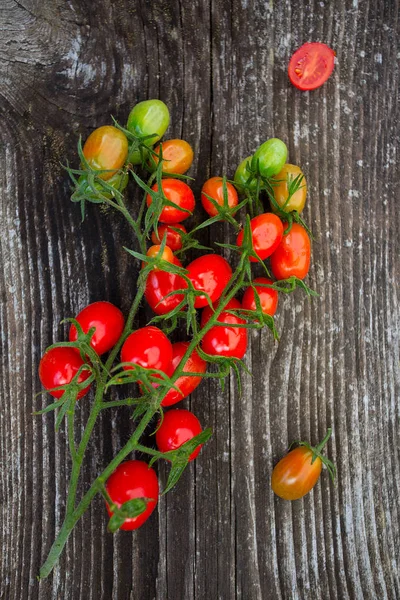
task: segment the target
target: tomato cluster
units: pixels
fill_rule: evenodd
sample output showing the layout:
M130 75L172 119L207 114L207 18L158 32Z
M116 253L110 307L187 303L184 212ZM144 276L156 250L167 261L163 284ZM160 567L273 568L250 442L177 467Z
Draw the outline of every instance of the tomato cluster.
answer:
M202 226L211 225L217 220L226 220L236 228L236 246L231 246L246 264L234 268L221 254L206 252L188 262L183 259L189 248L196 248L193 230L181 224L192 216L196 208L196 198L189 184L182 179L194 160L193 150L186 140L172 139L158 143L169 125L169 110L159 99L138 103L129 114L126 129L115 126L101 126L89 136L81 152L82 170L76 184L85 199L102 202L115 198L121 200L127 174L131 171L146 193L147 221L151 223L141 249L143 293L158 322L183 319L190 325L193 339L172 342L163 329L153 323L135 330L115 305L104 301L91 303L77 315L70 328L69 343L52 346L42 358L38 372L43 386L62 403L66 393L69 403L83 397L95 379L108 376L108 361L102 372L101 356L111 351L112 360L120 354L120 370L112 381L116 384L137 382L141 396L138 400L149 410L154 409L149 421L160 411L162 415L154 424L157 449L147 449L156 458L164 457L174 465L195 460L202 445L202 427L196 416L186 409L167 409L180 402L195 390L207 374L207 362L233 367L244 358L247 348L249 326L262 327L276 313L280 280L299 281L306 277L310 264L310 238L300 216L306 201L306 181L300 168L287 162L287 148L283 141L273 138L266 141L237 168L233 182L221 176L212 176L202 186L200 202L208 218ZM119 464L107 481L103 491L111 521L116 516L120 529L135 529L141 526L154 510L158 500L159 484L153 467L140 460L129 460ZM151 174L148 185L143 184L133 169L137 164ZM251 265L258 267L268 276L250 276ZM250 215L244 215L244 227L237 219L246 206ZM231 294L231 283L237 279L241 281ZM140 499L145 502L141 509L133 502ZM151 238L153 245L147 248L145 241ZM272 274L268 272L267 258Z

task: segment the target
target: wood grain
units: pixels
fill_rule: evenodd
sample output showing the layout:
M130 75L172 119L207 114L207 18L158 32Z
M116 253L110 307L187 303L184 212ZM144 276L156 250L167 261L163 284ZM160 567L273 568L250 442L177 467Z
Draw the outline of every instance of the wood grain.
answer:
M395 599L400 597L400 442L399 297L400 263L399 212L399 1L349 0L316 1L204 0L199 3L124 1L3 0L0 5L1 143L0 325L1 329L0 488L0 600L287 599ZM290 161L303 166L310 191L305 216L316 234L309 284L321 294L311 302L298 293L281 299L277 321L282 341L275 345L268 332L253 332L246 361L254 376L244 378L241 398L233 378L223 393L217 383L209 380L183 405L192 407L204 425L212 425L215 434L174 491L160 501L157 514L137 533L107 534L104 503L98 497L72 535L63 558L51 577L39 584L35 578L62 520L70 464L63 431L55 435L53 416L32 417L48 400L38 395L37 365L46 346L67 334L61 321L95 299L108 299L128 310L138 270L121 246L133 244L129 230L117 216L90 206L83 224L77 206L69 202L69 184L59 162L76 162L76 140L115 115L123 122L135 101L157 96L169 104L172 119L168 137L182 136L195 147L194 188L197 195L206 176L224 173L232 177L237 164L267 137L278 136L288 142ZM328 454L338 467L338 485L332 486L325 472L312 494L290 505L273 496L268 483L272 467L295 438L318 442L330 425L335 430ZM324 41L337 51L334 76L318 91L302 93L289 85L286 72L289 56L303 41ZM81 493L128 438L132 425L125 409L101 417L85 462ZM203 241L232 240L228 227L218 224ZM77 434L88 416L88 401L80 403ZM151 313L143 306L139 321L143 325ZM132 212L140 199L134 191L130 192Z

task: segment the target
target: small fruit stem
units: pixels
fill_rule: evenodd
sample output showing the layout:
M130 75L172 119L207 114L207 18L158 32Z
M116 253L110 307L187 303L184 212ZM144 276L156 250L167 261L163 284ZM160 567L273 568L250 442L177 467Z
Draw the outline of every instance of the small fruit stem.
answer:
M323 440L316 446L316 451L320 454L322 450L330 438L331 437L332 429L330 428L328 428L327 433Z

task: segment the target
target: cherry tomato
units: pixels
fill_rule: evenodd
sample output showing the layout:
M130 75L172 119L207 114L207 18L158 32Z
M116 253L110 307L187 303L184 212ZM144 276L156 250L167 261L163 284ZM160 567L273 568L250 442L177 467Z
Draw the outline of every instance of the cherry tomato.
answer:
M163 173L185 174L192 164L194 156L192 147L185 141L180 139L174 139L163 142L158 146L154 150L156 154L160 154L160 150L162 147L163 159ZM151 168L153 171L157 167L159 160L157 156L152 155L153 162L151 164Z
M126 363L135 363L145 368L156 369L167 373L169 367L172 359L172 345L168 338L159 328L152 326L148 326L137 330L128 336L122 347L121 354L121 362ZM132 369L133 367L125 365L124 370Z
M253 156L249 156L240 163L235 173L234 177L234 181L237 188L242 193L247 186L251 191L255 191L257 186L257 181L254 177L249 184L247 182L251 174L247 167L251 165L252 157Z
M326 457L322 455L322 450L332 434L330 427L325 437L319 445L315 448L311 447L307 442L300 442L300 446L291 451L279 461L273 470L271 481L272 490L280 497L286 500L295 500L301 498L313 488L319 478L323 463L327 467L332 480L335 478L336 470L332 462Z
M261 308L263 313L272 316L276 313L278 302L278 294L277 290L270 288L261 286L256 284L273 284L272 280L262 277L260 277L253 280L254 285L260 301ZM256 311L257 307L254 290L250 287L248 287L243 296L242 303L243 309Z
M181 249L183 244L182 239L182 235L178 232L180 231L184 234L188 233L186 229L182 224L175 224L172 226L166 225L162 225L158 226L157 232L153 231L151 237L154 244L160 244L165 234L167 235L166 244L173 252L177 251Z
M187 282L179 275L160 270L161 269L154 269L149 274L146 281L145 297L152 310L158 315L166 314L175 308L184 298L183 294L174 294L168 297L168 294L176 290L187 289ZM172 262L177 266L182 266L181 262L175 257Z
M287 147L283 141L277 138L271 138L262 144L253 155L252 162L252 168L259 171L262 176L268 178L280 172L286 162L287 156Z
M190 411L183 409L175 409L165 413L161 424L155 433L156 443L159 451L165 453L176 449L202 432L202 428L200 423L196 416ZM203 445L199 445L190 456L189 461L193 461L198 455Z
M137 460L131 460L121 463L111 475L106 483L106 489L113 503L118 507L130 500L137 498L146 498L151 499L147 504L145 511L136 517L126 519L120 530L132 530L137 529L142 526L154 510L158 501L159 488L158 481L155 471L144 462ZM110 518L113 514L108 504L106 503L107 510Z
M166 205L161 212L159 219L160 222L170 224L174 224L184 220L190 216L189 213L178 209L181 208L185 209L192 213L195 207L195 199L191 189L186 183L177 179L167 178L162 181L162 187L165 197L176 205L176 209L174 206ZM147 206L151 206L152 200L151 195L147 194ZM158 184L154 184L151 189L154 191L158 191Z
M317 88L324 84L330 76L334 68L335 52L323 43L314 42L312 43L306 43L299 48L292 56L289 63L288 73L291 83L300 90L312 90Z
M274 213L264 213L251 219L252 242L255 253L259 256L261 260L264 260L274 252L279 245L282 239L284 229L281 220ZM241 246L243 242L244 232L242 229L237 236L237 245ZM250 262L257 262L256 258L250 257Z
M170 406L182 400L192 393L202 381L202 376L180 376L175 383L181 393L174 389L170 389L162 401L162 407ZM189 342L177 342L172 344L173 356L167 375L171 377L185 354L189 345ZM207 363L201 358L196 350L194 350L185 364L184 371L194 373L205 373L207 368Z
M303 210L306 202L307 188L306 180L301 170L297 165L285 164L283 168L274 178L277 183L273 184L274 197L277 203L287 212L295 210L300 214ZM291 197L289 201L285 206L285 204L289 196L288 179L293 181L295 178L303 175L300 186L301 186ZM274 206L271 203L271 209L274 210Z
M172 251L171 248L166 245L164 248L161 258L167 262L173 263L174 261L174 256ZM155 258L160 254L160 250L161 246L157 244L158 245L154 245L149 248L146 254L148 257Z
M127 129L132 133L138 136L154 136L144 141L148 145L153 145L162 137L168 127L170 118L167 106L161 100L155 99L139 102L134 106L129 115L127 123Z
M310 261L311 245L309 237L305 229L300 224L294 223L289 233L284 235L279 245L271 257L271 266L272 272L276 279L286 279L292 276L296 276L300 279L304 279L308 273L310 265Z
M228 262L222 257L216 254L208 254L200 257L191 262L187 267L188 275L195 289L206 292L209 296L212 302L218 300L229 281L232 274L232 270ZM194 305L195 308L201 308L209 304L206 296L197 296Z
M211 216L217 216L218 211L207 196L209 196L218 203L219 207L224 205L223 179L219 177L213 177L205 182L202 188L201 200L204 210ZM238 205L238 196L236 190L232 184L228 182L226 182L227 197L229 209Z
M110 350L116 344L122 333L124 326L124 318L122 312L115 306L109 302L103 301L99 301L91 304L86 307L77 315L76 319L82 327L84 333L88 333L89 330L95 326L96 330L91 340L91 347L96 351L99 356ZM72 324L69 334L69 341L77 341L77 332L76 327Z
M49 350L42 356L39 366L39 378L44 388L48 390L70 383L84 363L79 354L74 348L68 347L57 347ZM84 369L79 376L78 381L80 383L86 380L90 375L90 371ZM48 392L55 398L61 398L65 391L62 390ZM79 392L77 398L81 398L89 391L90 385Z
M97 175L104 180L108 180L113 177L120 168L124 165L128 152L128 141L124 133L115 127L111 126L102 126L91 133L85 143L83 149L83 153L92 170L109 170L110 172Z
M227 324L227 327L214 325L204 336L201 343L203 351L208 354L220 356L233 357L240 359L244 357L247 347L247 328L229 327L229 324L246 324L245 320L227 312L222 312L217 319L218 322ZM201 327L204 327L214 313L208 305L202 312L201 321ZM227 310L242 308L241 304L237 299L232 299L225 305Z

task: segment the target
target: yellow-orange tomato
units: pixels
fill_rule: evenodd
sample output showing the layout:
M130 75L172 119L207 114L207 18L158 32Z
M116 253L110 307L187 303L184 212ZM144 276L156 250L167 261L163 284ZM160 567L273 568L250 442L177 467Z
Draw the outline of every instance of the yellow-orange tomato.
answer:
M115 127L111 126L102 126L93 131L85 142L83 149L83 153L92 170L106 171L110 172L99 174L99 177L104 180L108 180L124 165L128 152L128 141L124 133Z
M322 466L322 460L317 456L312 464L313 452L308 447L301 446L291 451L277 463L272 473L271 482L272 490L280 497L286 500L295 500L301 498L311 490L317 482L321 472Z
M161 257L159 257L168 262L174 262L174 256L172 250L167 246L165 246ZM160 255L160 251L161 245L152 245L148 250L146 254L148 257L155 258ZM142 268L146 266L147 263L142 262Z
M178 139L174 139L163 142L155 148L155 153L160 154L160 148L162 148L163 160L163 172L168 173L184 174L190 167L193 161L193 148L184 140ZM159 161L158 157L152 155L152 158L155 164L153 168L157 167Z
M298 166L290 164L285 164L281 171L274 177L275 182L273 186L275 201L288 212L295 210L300 214L303 210L306 202L307 188L306 180L301 170ZM288 178L293 180L300 175L303 177L300 184L300 188L294 193L286 205L285 204L289 196L288 183ZM274 207L271 202L271 207L274 212Z

